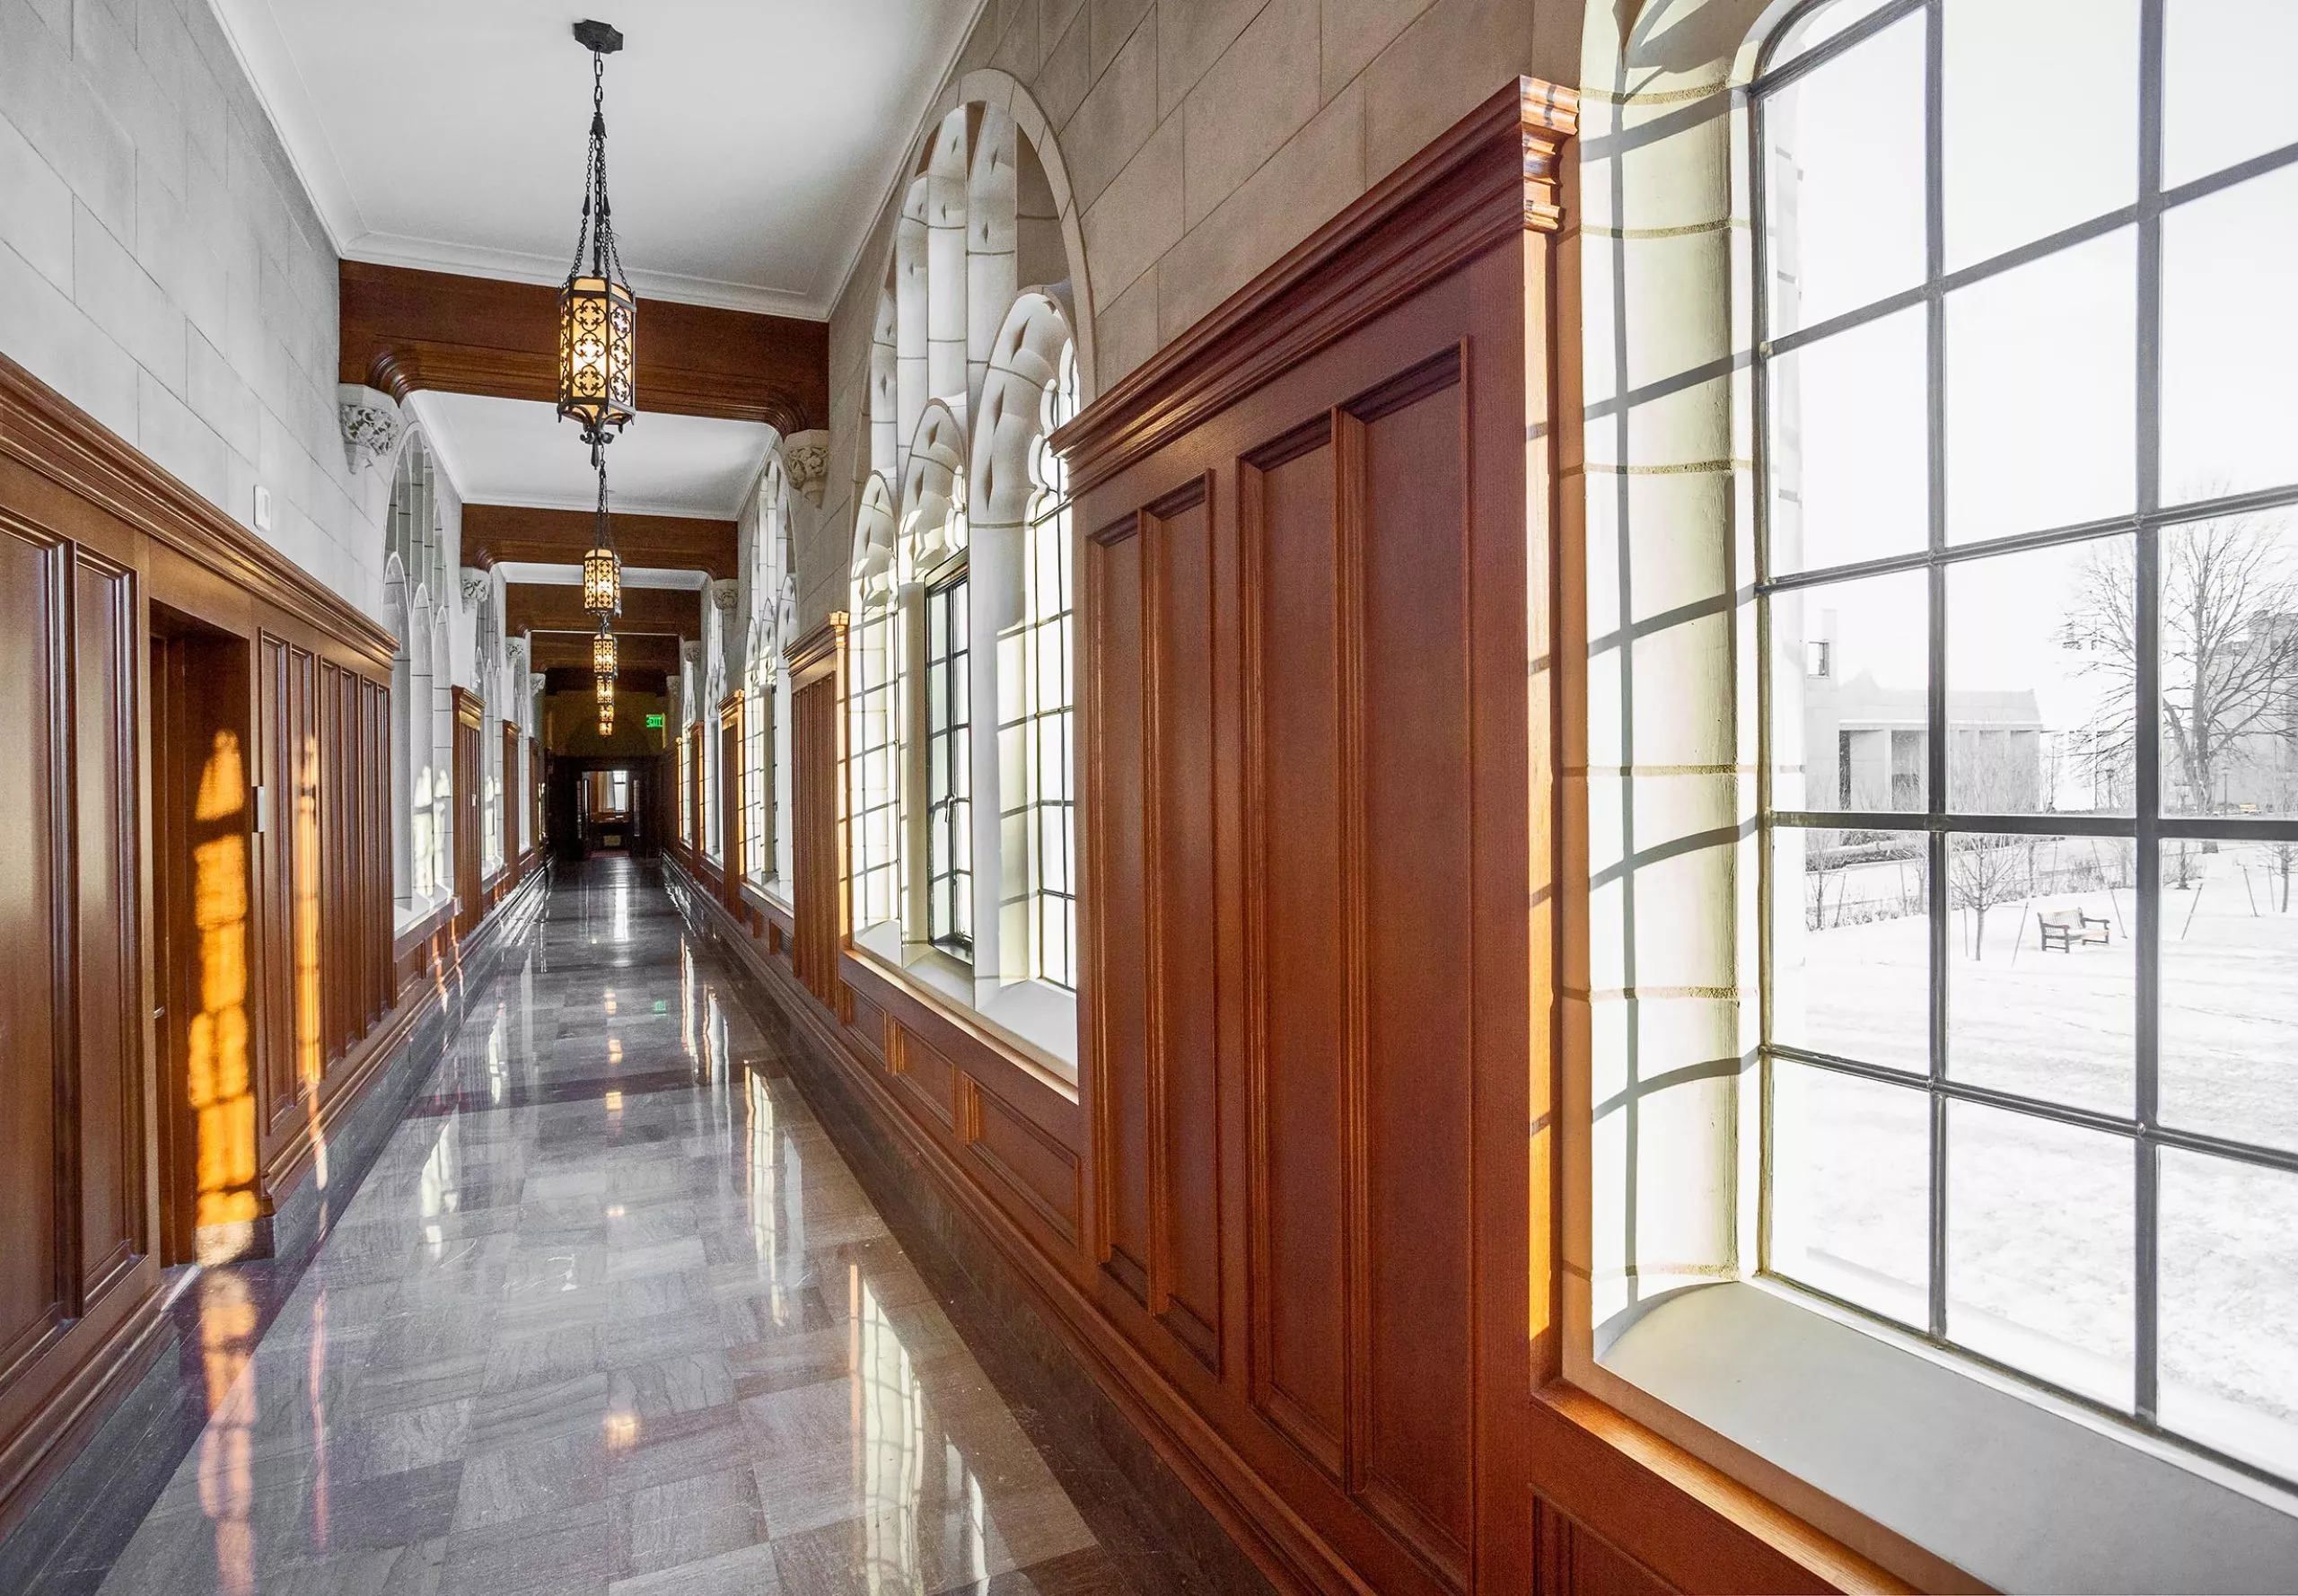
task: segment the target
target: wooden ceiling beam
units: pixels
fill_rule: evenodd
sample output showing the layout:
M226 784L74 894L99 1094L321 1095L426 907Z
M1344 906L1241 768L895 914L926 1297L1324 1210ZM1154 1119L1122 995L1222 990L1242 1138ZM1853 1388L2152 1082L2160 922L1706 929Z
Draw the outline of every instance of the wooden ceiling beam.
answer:
M340 263L339 381L375 388L403 402L410 392L425 390L557 403L557 291L553 287L346 260ZM640 301L636 377L640 410L765 423L786 435L828 425L827 323L655 300Z
M531 636L530 670L546 672L555 679L563 671L570 683L577 674L587 683L591 671L591 642L589 636L564 632L537 632ZM676 673L680 668L680 640L668 635L618 635L618 678L628 685L635 675L640 678Z
M596 631L596 618L582 609L582 590L577 585L516 583L506 588L504 632L510 636L549 632L585 634ZM622 592L622 612L610 625L617 635L655 634L675 638L696 639L700 636L701 592L693 589L634 588L626 583Z
M486 570L503 561L577 565L591 546L595 526L594 513L490 504L467 504L463 512L462 534L465 563ZM617 513L612 518L615 544L627 567L703 571L716 579L732 579L740 574L736 522L679 516Z

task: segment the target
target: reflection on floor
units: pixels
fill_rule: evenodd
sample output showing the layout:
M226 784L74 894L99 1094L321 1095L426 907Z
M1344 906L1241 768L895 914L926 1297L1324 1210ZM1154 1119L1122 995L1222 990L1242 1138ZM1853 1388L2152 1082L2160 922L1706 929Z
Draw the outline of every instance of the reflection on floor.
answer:
M649 870L614 859L560 877L549 903L268 1329L232 1269L199 1276L197 1355L209 1422L101 1587L113 1596L276 1592L613 1592L617 1596L713 1596L721 1592L1161 1592L1197 1586L1145 1537L1127 1548L1095 1536L1056 1473L1107 1490L1110 1478L1027 1434L816 1123L713 955L687 934Z

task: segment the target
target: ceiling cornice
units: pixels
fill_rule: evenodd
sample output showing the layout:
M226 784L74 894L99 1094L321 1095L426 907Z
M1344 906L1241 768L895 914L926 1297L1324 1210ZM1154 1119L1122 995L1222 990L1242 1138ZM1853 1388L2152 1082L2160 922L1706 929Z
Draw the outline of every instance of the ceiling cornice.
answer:
M913 163L931 127L950 110L943 102L953 87L952 74L967 43L977 30L992 0L973 0L971 12L931 84L908 138L896 150L879 188L880 201L856 218L845 254L845 267L829 285L818 285L813 297L826 305L820 314L829 316L861 267L864 254L888 207L898 204Z
M340 259L557 285L566 276L563 263L553 258L371 230L353 194L351 184L269 0L206 0L249 83ZM830 257L844 263L806 294L644 268L628 270L631 285L645 298L703 306L826 321L853 278L885 206L899 190L909 165L952 83L952 74L992 0L973 0L966 21L926 83L926 95L908 138L892 153L877 189L879 201L847 218L844 250Z
M269 0L207 0L208 6L233 54L243 78L269 118L275 135L301 182L338 258L346 255L349 242L369 232L337 153L313 103L301 71L280 30Z

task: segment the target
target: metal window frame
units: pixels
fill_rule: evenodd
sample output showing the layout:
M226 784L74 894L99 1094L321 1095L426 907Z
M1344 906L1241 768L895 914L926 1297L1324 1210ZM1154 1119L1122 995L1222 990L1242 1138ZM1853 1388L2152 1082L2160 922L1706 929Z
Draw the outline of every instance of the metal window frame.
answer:
M2166 1147L2298 1176L2298 1151L2166 1127L2159 1118L2162 844L2166 840L2298 841L2298 819L2164 815L2161 809L2159 559L2162 531L2222 516L2298 505L2298 483L2166 507L2161 491L2162 219L2166 211L2298 162L2298 144L2286 145L2169 189L2162 188L2164 0L2140 0L2137 199L2133 203L1949 273L1944 267L1943 0L1898 0L1776 69L1762 58L1746 92L1751 142L1755 580L1750 592L1757 608L1758 837L1762 1177L1758 1212L1759 1273L1866 1319L1881 1322L2247 1476L2285 1487L2297 1481L2160 1425L2160 1154ZM2133 513L2126 515L1951 545L1946 523L1945 300L1955 291L2126 227L2134 229L2137 261ZM2134 539L2134 811L2127 816L1952 812L1947 785L1947 574L1960 562L2128 535ZM1947 855L1954 836L1978 833L2115 837L2135 843L2134 1103L2127 1118L1958 1081L1947 1073L1947 971L1952 919ZM1947 1331L1948 1106L1967 1102L2125 1138L2131 1144L2134 1206L2132 1401L2127 1407L2093 1399L1954 1341ZM1877 301L1772 338L1767 193L1772 176L1764 108L1775 93L1918 13L1925 33L1925 281ZM1769 364L1828 337L1919 304L1926 313L1927 547L1908 554L1776 574L1769 568ZM1926 801L1923 811L1778 811L1774 798L1772 596L1824 584L1916 570L1927 575ZM1930 937L1928 1056L1922 1074L1779 1042L1773 1038L1774 837L1779 828L1922 832L1925 836ZM1771 1251L1776 1061L1924 1092L1930 1106L1927 1325L1910 1325L1776 1270ZM1808 0L1774 34L1775 47L1794 25L1837 0Z
M962 566L925 589L925 625L921 675L925 698L924 815L927 836L925 927L929 944L964 960L971 960L973 946L971 912L970 759L959 757L960 743L970 744L970 632L969 570ZM938 672L943 712L941 724L934 723L932 683ZM942 831L944 870L933 868L932 840L938 828ZM932 775L936 751L942 753L943 790L935 791ZM933 642L937 607L943 618L943 648L937 653ZM966 888L967 911L960 925L958 904L960 881ZM946 882L948 925L942 922L943 890ZM965 644L954 643L963 620Z
M1074 593L1070 501L1064 486L1048 489L1049 503L1041 506L1028 524L1031 592L1038 599L1041 550L1052 547L1058 572L1058 607L1048 612L1033 607L1029 619L1031 678L1026 723L1032 782L1029 837L1031 878L1032 955L1037 978L1074 994L1077 977L1074 764L1065 769L1060 798L1047 799L1041 776L1043 740L1049 722L1062 724L1065 750L1074 750ZM1057 809L1064 842L1063 889L1049 888L1044 841L1045 816ZM1065 695L1057 705L1039 702L1036 689L1044 674L1038 657L1048 641L1062 653L1058 671ZM1046 950L1058 943L1062 974L1055 975Z
M902 627L899 608L863 612L848 646L853 652L849 689L849 812L852 818L851 912L856 928L901 916L900 846L903 787L899 770L902 729L900 694ZM873 850L872 825L882 815L895 844L884 858ZM872 893L882 890L888 899L889 913L873 916L868 913ZM873 713L881 733L873 739L869 733ZM873 649L877 651L875 671L872 670Z

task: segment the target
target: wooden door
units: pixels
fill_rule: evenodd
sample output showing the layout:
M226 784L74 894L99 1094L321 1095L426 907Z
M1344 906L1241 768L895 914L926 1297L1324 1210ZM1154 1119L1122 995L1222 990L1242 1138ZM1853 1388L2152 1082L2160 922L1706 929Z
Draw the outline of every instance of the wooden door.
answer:
M821 1004L841 1013L845 993L838 965L847 926L840 786L844 773L843 716L845 630L842 615L838 616L794 647L787 657L794 688L792 715L793 800L795 830L793 894L794 922L793 961L798 978Z
M483 820L481 785L483 779L481 739L483 717L478 699L461 688L453 689L456 715L452 776L454 793L452 852L456 902L453 925L457 938L469 935L486 911L480 890L480 851Z
M197 1226L251 1219L255 1211L257 1105L249 1041L250 1013L246 970L253 941L250 920L252 812L248 762L249 647L245 640L202 627L155 608L149 653L154 1004L158 1086L153 1144L157 1160L162 1262L171 1265L194 1261Z
M719 846L721 855L723 898L728 908L739 916L741 912L740 885L743 872L745 781L741 746L741 694L731 695L719 707L718 752L720 780Z

